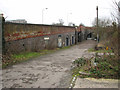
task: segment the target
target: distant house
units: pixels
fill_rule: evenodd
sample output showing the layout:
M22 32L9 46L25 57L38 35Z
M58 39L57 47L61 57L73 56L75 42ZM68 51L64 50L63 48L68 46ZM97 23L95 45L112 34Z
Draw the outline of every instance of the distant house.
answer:
M24 19L17 19L15 20L6 20L6 22L19 23L26 23L28 22Z

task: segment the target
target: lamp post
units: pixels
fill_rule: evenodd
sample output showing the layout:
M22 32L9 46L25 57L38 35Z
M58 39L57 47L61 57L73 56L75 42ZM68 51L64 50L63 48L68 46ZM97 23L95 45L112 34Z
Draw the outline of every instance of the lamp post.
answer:
M73 14L71 13L67 13L67 25L69 22L68 23L69 16L68 18L69 14Z
M44 17L43 18L44 14L43 16L44 13L44 10L47 10L49 8L45 8L43 9L42 10L42 23L43 25L43 21Z

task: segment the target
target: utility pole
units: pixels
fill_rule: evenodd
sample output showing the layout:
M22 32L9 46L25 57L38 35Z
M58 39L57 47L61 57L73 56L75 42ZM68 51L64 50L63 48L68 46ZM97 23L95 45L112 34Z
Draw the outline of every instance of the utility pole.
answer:
M96 21L97 29L97 41L99 44L99 36L98 25L98 6L96 7L97 15L97 23Z

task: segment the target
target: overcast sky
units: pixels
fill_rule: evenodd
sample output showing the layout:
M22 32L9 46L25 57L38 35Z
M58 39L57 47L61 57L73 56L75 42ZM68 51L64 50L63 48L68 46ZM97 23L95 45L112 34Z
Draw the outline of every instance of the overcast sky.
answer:
M67 22L72 22L78 25L81 23L82 23L87 26L91 26L92 24L92 22L96 16L96 6L100 7L99 8L99 15L100 19L102 17L106 18L109 17L110 19L111 15L111 12L114 10L112 6L113 6L113 1L116 1L114 0L0 0L0 13L3 13L6 18L7 16L6 20L24 19L27 20L28 23L31 23L42 24L42 11L44 8L43 15L43 23L46 24L58 23L59 21L57 20L62 19L63 19L64 23L64 25L67 25ZM46 11L45 8L48 8ZM120 0L116 0L117 2Z

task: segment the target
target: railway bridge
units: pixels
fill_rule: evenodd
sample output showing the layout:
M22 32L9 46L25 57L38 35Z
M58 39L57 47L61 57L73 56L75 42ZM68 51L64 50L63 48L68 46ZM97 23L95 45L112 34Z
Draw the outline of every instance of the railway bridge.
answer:
M89 27L83 26L79 26L78 28L77 26L76 33L76 42L82 42L84 40L97 38L96 37L94 32L95 28L93 27Z

